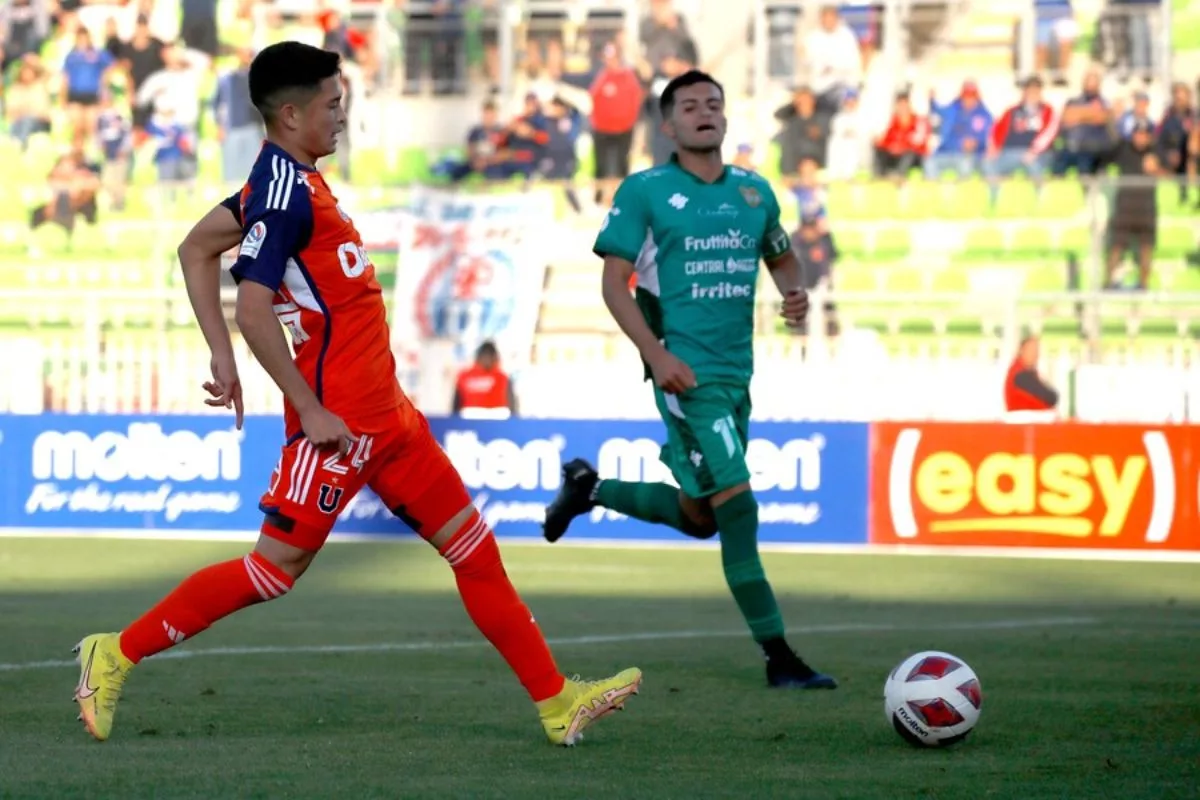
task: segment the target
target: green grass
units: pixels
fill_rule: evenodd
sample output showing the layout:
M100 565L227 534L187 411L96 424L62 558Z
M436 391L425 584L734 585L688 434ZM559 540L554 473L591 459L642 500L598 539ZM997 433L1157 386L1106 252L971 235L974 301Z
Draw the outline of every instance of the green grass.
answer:
M1200 781L1200 700L1194 690L1195 658L1200 649L1200 567L1195 565L879 556L765 555L789 625L801 630L791 638L811 660L843 681L838 692L783 693L763 688L762 667L723 585L717 554L709 550L663 551L504 546L510 573L553 640L562 668L595 675L636 663L646 671L645 687L626 712L596 724L581 747L566 752L546 745L530 705L498 657L481 643L456 599L450 570L423 544L332 544L288 598L234 616L179 650L194 653L221 647L395 644L410 651L226 655L146 662L131 678L112 740L99 745L85 736L67 700L77 674L67 666L0 671L0 796L7 798L121 797L558 797L683 798L730 797L897 798L1193 798ZM0 542L0 663L62 659L81 633L123 625L196 567L245 552L240 544L8 539ZM966 659L980 675L986 696L981 723L966 743L946 751L917 751L902 742L884 721L880 701L883 678L904 656L925 648L945 649ZM571 643L579 636L612 636L603 644Z

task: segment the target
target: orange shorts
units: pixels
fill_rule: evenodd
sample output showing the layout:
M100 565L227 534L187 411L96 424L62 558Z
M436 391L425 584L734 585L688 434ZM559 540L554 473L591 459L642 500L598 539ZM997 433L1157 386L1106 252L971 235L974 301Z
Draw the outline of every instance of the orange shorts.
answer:
M346 422L358 440L345 457L334 450L320 451L302 435L285 445L266 493L261 497L260 508L267 516L264 533L303 550L315 551L321 548L340 514L364 486L373 490L393 513L424 538L430 538L471 502L465 485L432 434L425 416L408 405L361 423Z

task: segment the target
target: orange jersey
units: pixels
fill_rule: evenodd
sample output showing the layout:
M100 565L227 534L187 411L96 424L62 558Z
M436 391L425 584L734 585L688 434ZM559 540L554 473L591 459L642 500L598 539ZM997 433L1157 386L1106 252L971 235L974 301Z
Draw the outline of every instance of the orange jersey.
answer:
M506 408L509 404L509 378L499 367L488 371L476 365L460 372L456 382L456 388L461 406L465 408Z
M250 280L275 291L274 310L292 337L294 362L325 408L350 423L383 415L408 402L398 384L381 286L355 226L317 170L300 163L276 145L266 141L239 196L237 214L245 234L232 273L236 281ZM289 438L301 431L297 413L285 397L285 421Z

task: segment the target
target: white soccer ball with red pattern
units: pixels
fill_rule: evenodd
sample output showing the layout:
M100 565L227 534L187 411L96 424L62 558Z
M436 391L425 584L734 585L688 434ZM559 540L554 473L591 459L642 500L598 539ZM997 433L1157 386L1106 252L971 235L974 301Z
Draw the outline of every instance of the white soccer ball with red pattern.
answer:
M982 702L981 684L974 670L960 658L941 651L924 651L908 657L891 672L884 686L884 708L887 719L902 738L914 745L932 747L948 746L963 740L979 721Z

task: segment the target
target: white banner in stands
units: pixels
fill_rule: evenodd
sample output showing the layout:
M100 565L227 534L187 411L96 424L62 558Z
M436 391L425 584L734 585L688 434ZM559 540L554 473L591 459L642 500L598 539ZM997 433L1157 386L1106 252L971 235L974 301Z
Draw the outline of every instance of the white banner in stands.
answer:
M456 193L424 188L414 191L411 204L401 218L392 326L396 348L409 367L431 340L453 345L458 360L469 360L475 348L486 339L495 340L502 354L527 354L531 349L541 302L546 267L558 235L552 194L542 191L483 194Z

